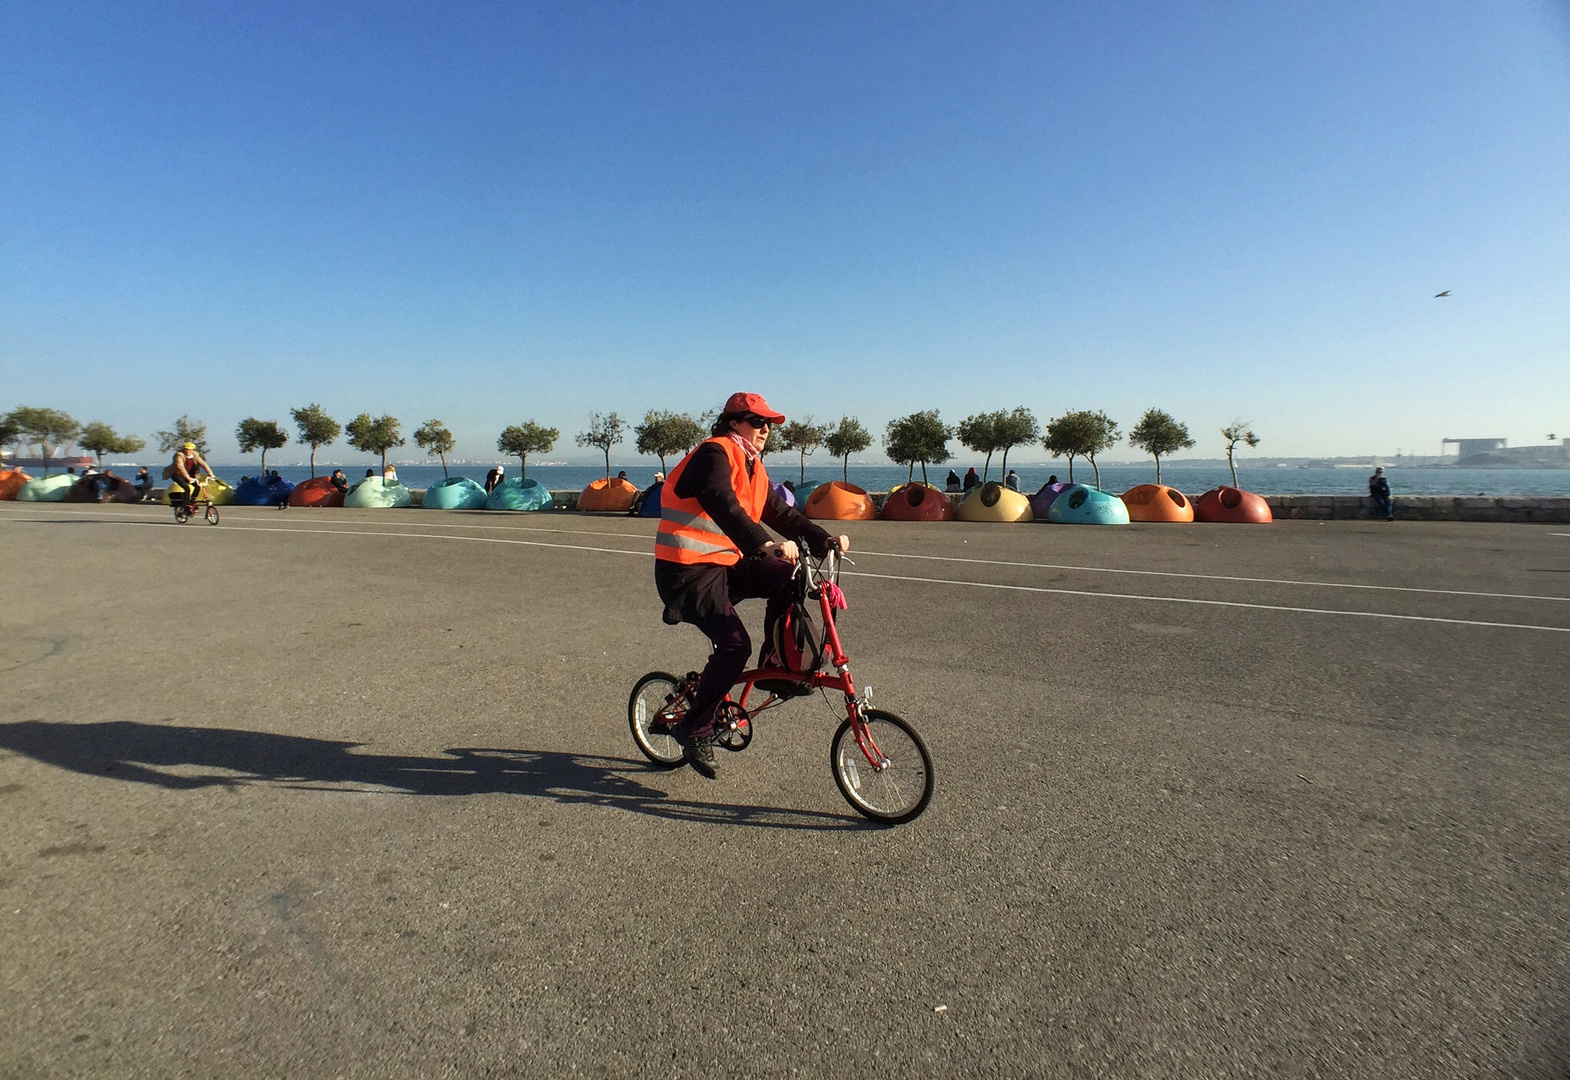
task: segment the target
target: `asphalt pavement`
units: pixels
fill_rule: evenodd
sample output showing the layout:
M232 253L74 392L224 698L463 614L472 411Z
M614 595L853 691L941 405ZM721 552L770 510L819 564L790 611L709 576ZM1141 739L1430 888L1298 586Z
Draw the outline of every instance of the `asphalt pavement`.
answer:
M827 750L843 705L813 696L761 716L750 748L722 756L720 780L649 766L629 739L625 699L640 674L700 667L705 643L694 628L663 626L652 586L652 521L592 515L224 508L220 525L174 524L166 507L0 503L0 1077L532 1077L536 1076L1459 1077L1570 1076L1570 528L1532 525L1288 521L1265 527L854 523L843 632L858 681L922 732L934 756L938 791L923 817L891 829L860 819L834 787Z

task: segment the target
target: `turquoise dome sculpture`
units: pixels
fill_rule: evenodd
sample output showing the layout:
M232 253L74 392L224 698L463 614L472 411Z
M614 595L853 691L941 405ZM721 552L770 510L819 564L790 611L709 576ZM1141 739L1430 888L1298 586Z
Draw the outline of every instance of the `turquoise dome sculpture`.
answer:
M1048 521L1052 523L1111 525L1128 524L1130 520L1127 506L1116 496L1091 487L1076 484L1058 495L1052 502L1048 511Z
M551 509L554 505L551 493L536 480L508 479L491 491L485 500L485 508L491 510L506 510L525 511Z
M50 477L30 480L21 487L17 495L18 501L64 502L71 487L78 477L68 474L58 474Z
M412 502L412 495L409 489L400 483L395 482L389 483L379 477L372 476L363 480L346 496L344 506L354 508L388 508L409 507Z
M425 488L421 507L435 509L484 509L487 503L486 493L481 485L468 477L451 477Z

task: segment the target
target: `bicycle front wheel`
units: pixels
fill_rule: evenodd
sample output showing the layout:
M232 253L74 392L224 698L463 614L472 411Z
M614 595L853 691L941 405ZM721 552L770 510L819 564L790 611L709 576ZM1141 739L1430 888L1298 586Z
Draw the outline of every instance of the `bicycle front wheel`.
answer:
M869 818L889 825L910 821L924 811L934 791L933 766L927 749L917 732L898 715L869 708L863 712L869 744L865 753L856 737L853 723L847 718L836 731L831 748L831 765L839 790L852 807ZM879 761L869 760L869 752Z
M208 505L205 510L205 520L210 525L216 525L219 521L219 514L215 506Z
M684 762L683 747L669 732L669 728L685 718L691 698L681 692L682 685L673 674L662 672L650 672L637 682L629 698L628 716L631 733L640 750L651 762L666 768L674 768Z

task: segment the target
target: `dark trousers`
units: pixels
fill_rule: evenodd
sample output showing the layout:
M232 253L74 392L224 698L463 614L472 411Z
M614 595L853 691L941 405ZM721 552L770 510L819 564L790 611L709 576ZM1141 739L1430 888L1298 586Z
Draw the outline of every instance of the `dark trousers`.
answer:
M714 649L701 674L685 726L687 736L696 737L711 735L715 729L717 707L745 669L752 652L752 644L744 624L733 607L736 602L749 598L767 598L764 626L765 641L774 624L789 607L794 566L782 559L768 557L744 559L726 569L729 602L723 612L688 619L713 643Z
M1374 503L1374 512L1376 516L1382 517L1388 520L1394 517L1391 499L1389 495L1376 495L1371 496Z

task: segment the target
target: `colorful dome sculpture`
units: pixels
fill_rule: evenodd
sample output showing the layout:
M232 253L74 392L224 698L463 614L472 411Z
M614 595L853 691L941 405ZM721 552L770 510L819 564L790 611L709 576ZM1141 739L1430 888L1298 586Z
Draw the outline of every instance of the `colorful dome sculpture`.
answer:
M422 498L422 507L436 509L484 509L487 503L487 494L480 484L467 477L449 477L426 488Z
M1051 505L1062 493L1070 488L1072 484L1059 482L1044 484L1034 495L1030 496L1031 507L1036 520L1047 522Z
M869 494L863 488L841 481L831 481L815 485L802 508L808 518L824 520L874 520L877 516L875 504Z
M21 501L58 502L65 500L70 489L78 478L71 474L58 474L53 476L29 480L20 489L16 498Z
M795 504L798 509L803 507L813 491L819 486L820 482L813 480L797 484L794 488Z
M126 478L99 473L77 478L67 491L64 501L93 503L103 501L126 503L136 503L142 500L132 481Z
M956 511L956 517L960 520L976 522L995 522L1008 523L1033 521L1034 517L1029 499L1023 494L994 481L975 488L962 499Z
M373 475L364 479L347 494L344 501L345 507L356 508L398 508L411 506L412 494L408 488L395 481L390 483L382 478Z
M1085 485L1074 485L1054 499L1049 510L1048 519L1051 523L1068 524L1120 525L1130 523L1129 508L1116 496Z
M234 488L220 479L215 477L206 479L205 489L207 496L214 505L228 505L233 502ZM169 500L169 491L175 487L174 481L170 480L168 488L163 489L158 501L167 504Z
M920 483L898 485L885 499L880 516L885 520L908 521L947 521L955 519L955 510L947 495L936 487Z
M262 476L245 478L235 489L233 499L234 505L257 506L282 506L288 503L295 484L281 478L274 479Z
M625 513L630 510L639 491L637 487L625 479L609 478L594 481L584 488L579 496L577 510L589 512L614 512Z
M288 505L295 507L344 507L345 495L332 485L329 477L316 477L296 484L288 496Z
M1120 497L1127 509L1130 521L1149 522L1184 523L1195 521L1194 504L1185 496L1174 488L1158 484L1142 484L1127 491Z
M8 501L17 499L21 488L33 478L20 469L5 469L0 471L0 500Z
M529 511L551 509L554 504L551 493L536 480L522 479L508 479L494 488L486 498L485 509L492 510Z
M1223 523L1248 523L1261 524L1273 522L1273 514L1267 501L1260 495L1229 486L1219 486L1206 492L1195 501L1195 519L1200 522Z

